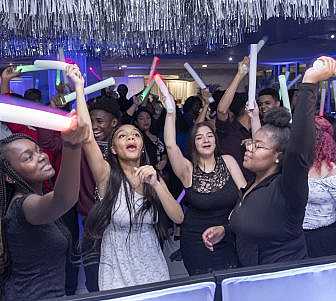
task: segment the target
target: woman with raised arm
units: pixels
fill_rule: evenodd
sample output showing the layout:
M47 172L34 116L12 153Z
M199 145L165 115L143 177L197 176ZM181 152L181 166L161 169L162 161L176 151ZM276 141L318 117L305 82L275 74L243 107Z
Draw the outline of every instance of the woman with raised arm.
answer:
M160 244L167 237L166 233L165 220L166 215L176 223L181 223L184 217L182 209L169 192L162 178L159 177L155 169L148 164L147 156L141 132L135 126L127 124L117 127L109 139L108 156L107 160L104 159L91 129L90 138L83 148L96 183L99 200L87 217L85 228L85 235L90 239L95 239L97 243L101 241L99 270L98 281L100 290L106 290L160 281L169 280L169 272ZM76 93L79 98L78 106L83 108L81 117L90 124L90 116L85 104L84 95Z
M4 286L4 300L39 300L65 296L65 268L66 256L71 238L59 219L62 215L72 208L77 201L79 192L81 148L82 144L89 136L89 128L78 115L72 113L72 128L62 133L63 143L62 164L55 185L54 190L46 194L42 190L42 185L44 181L53 177L55 172L50 163L47 155L41 151L38 145L31 137L20 134L15 134L0 141L0 216L1 225L0 234L4 234L0 241L0 287ZM84 88L84 82L79 72L72 71L68 75L74 83L78 92L82 92Z
M184 265L190 275L211 272L211 271L235 267L237 266L237 259L235 247L235 240L233 236L229 236L218 245L216 247L214 252L210 252L204 245L202 241L202 234L208 227L214 223L218 225L226 224L230 213L239 198L239 189L246 186L246 182L237 163L233 157L227 155L221 156L218 150L218 143L212 123L208 122L201 122L196 124L191 131L190 140L191 147L192 161L187 160L183 155L176 142L175 117L175 113L167 113L164 131L164 139L171 164L176 175L182 182L186 192L185 198L185 202L188 208L186 212L184 221L182 225L181 240L181 248Z
M232 212L229 225L211 227L203 233L203 239L206 246L211 250L225 237L234 232L237 238L237 247L240 263L245 266L301 260L307 256L306 244L302 226L308 195L308 173L313 160L313 152L315 131L313 118L315 111L317 83L331 77L336 71L336 63L332 58L320 57L326 67L322 69L309 68L306 72L299 90L299 101L294 114L291 129L289 125L291 117L287 111L278 109L268 112L264 125L256 133L253 140L246 141L246 151L244 159L244 166L257 174L254 183L244 191L243 198Z

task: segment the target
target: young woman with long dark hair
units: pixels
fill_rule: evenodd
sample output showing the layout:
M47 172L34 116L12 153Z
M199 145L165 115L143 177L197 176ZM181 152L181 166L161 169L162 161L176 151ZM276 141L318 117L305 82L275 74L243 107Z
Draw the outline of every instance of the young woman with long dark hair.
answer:
M183 211L168 190L164 182L158 175L155 169L148 164L147 156L141 132L134 125L121 125L115 129L109 140L108 155L107 161L104 159L92 132L92 127L88 142L83 146L86 156L97 186L99 200L88 216L85 227L85 236L101 244L98 282L100 290L105 290L159 281L168 280L169 276L168 268L160 244L166 237L165 219L166 215L176 223L181 223L183 219ZM82 107L84 112L81 116L86 122L90 123L90 117L84 100L84 96L80 95L80 100L78 105Z
M239 189L246 186L246 182L238 165L234 158L227 155L221 156L219 152L218 143L214 128L211 122L201 122L194 125L190 135L190 140L192 160L190 161L184 157L176 142L175 113L167 113L164 131L164 138L170 162L175 173L182 183L186 192L184 200L187 208L181 230L181 251L184 264L189 274L194 275L237 266L237 259L234 236L229 236L216 247L214 252L210 252L204 245L201 238L202 234L210 225L215 224L227 223L229 215L239 199Z

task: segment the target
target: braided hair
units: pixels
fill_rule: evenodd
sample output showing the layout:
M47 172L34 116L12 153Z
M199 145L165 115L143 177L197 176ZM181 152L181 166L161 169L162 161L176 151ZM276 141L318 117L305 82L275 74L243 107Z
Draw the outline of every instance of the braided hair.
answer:
M4 230L5 222L5 216L11 200L17 190L21 192L27 194L35 192L32 187L14 170L8 161L6 157L6 146L10 143L20 139L27 139L36 143L32 138L26 135L20 134L15 134L1 140L0 141L0 236L0 279L2 284L4 279L7 274L9 266L9 255L7 251L6 241L5 236ZM13 181L13 183L8 183L6 180L6 176L9 176Z
M12 199L17 191L25 195L36 193L35 192L32 186L19 174L13 168L6 157L6 146L10 143L18 140L25 139L29 140L37 144L35 140L29 136L19 133L17 133L1 140L0 141L0 236L0 283L4 283L4 278L8 275L9 265L10 267L9 256L7 249L4 230L5 222L5 216ZM71 235L59 220L56 223L63 235L71 242ZM12 184L5 180L8 175L12 181Z

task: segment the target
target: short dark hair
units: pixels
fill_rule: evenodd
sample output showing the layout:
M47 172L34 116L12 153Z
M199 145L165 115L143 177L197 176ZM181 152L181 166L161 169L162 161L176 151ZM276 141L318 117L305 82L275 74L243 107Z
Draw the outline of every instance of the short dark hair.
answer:
M230 108L230 111L237 117L241 116L245 112L245 108L247 100L248 97L246 93L235 93L234 98L229 108Z
M101 96L97 97L90 103L88 108L90 112L94 110L102 110L107 112L117 119L121 118L121 113L119 105L117 99L113 97L104 95L105 96Z
M280 102L279 93L275 89L271 88L266 88L262 90L258 93L258 99L261 96L265 95L269 95L273 97L275 100L276 101Z
M42 94L40 90L39 89L31 88L33 89L29 89L25 91L24 98L32 101L40 102L42 98Z

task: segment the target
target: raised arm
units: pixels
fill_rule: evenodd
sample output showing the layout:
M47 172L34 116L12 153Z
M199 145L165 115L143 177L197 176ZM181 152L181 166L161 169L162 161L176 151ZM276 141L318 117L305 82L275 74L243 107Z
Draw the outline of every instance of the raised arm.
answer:
M173 170L175 174L180 180L183 183L184 187L188 187L191 185L192 167L191 162L186 159L183 155L180 149L176 143L176 130L175 126L176 112L171 113L167 113L166 116L164 128L164 140L166 147L168 155L169 160L172 166Z
M229 112L229 108L234 98L234 96L241 82L247 74L248 72L249 59L248 57L244 57L243 61L239 63L238 69L237 73L234 78L225 92L218 105L217 110L217 118L222 121L226 121L229 117L228 112Z
M1 94L5 94L10 93L10 80L11 80L16 77L20 76L20 72L16 72L14 66L10 66L6 68L5 68L2 73L1 76Z
M314 120L317 96L316 97L317 83L323 80L326 80L336 73L336 62L332 58L323 57L319 58L325 63L325 68L320 69L316 68L309 68L306 72L299 90L299 100L293 118L291 137L284 156L281 182L282 190L288 201L288 205L292 208L304 208L306 204L308 195L308 174L310 166L313 161L313 150L315 138Z
M165 211L168 216L173 222L177 224L181 224L184 218L184 214L182 209L180 205L176 201L169 191L163 179L162 178L158 178L157 174L155 170L152 166L142 166L136 170L136 176L140 177L141 182L150 184L152 186L161 202L162 205Z
M80 172L81 150L82 143L88 139L89 135L89 126L77 115L73 111L72 116L72 125L70 129L62 133L63 141L62 161L59 173L55 184L54 191L51 192L42 196L35 194L29 195L23 202L22 207L26 220L33 225L46 224L54 221L60 217L75 205L78 199L80 183ZM77 90L83 90L84 82L78 77L74 80Z
M208 89L203 89L202 92L201 101L202 99L202 107L201 111L198 116L196 120L195 119L195 124L200 123L204 121L205 121L209 106L209 99L211 96L211 95Z
M110 174L110 165L105 160L101 151L94 137L90 115L85 101L84 94L84 90L76 88L77 102L77 112L78 116L84 120L89 126L89 137L87 141L83 144L83 149L87 160L99 191L100 196L104 197L106 190ZM71 66L67 68L67 73L69 77L73 76L79 71L78 67Z
M257 105L256 100L254 104L254 109L248 111L248 114L251 120L251 125L252 137L253 139L256 133L261 127L260 115L259 110L258 103Z

